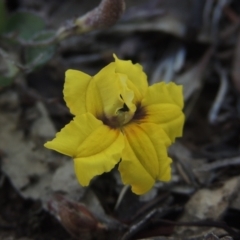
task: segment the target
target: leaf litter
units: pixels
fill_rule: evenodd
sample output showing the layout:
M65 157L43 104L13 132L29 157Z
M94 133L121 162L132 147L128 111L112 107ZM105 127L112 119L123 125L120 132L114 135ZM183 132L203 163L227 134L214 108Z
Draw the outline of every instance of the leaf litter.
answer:
M20 35L15 31L0 34L1 62L12 63L2 67L0 81L9 81L0 87L0 158L1 162L0 181L0 238L5 240L62 239L173 239L196 239L215 240L240 239L240 220L239 173L240 169L239 152L239 60L239 39L240 5L238 1L218 0L195 1L157 0L143 1L128 0L126 4L126 10L118 22L110 28L90 32L83 35L74 34L55 45L50 46L53 52L45 58L38 57L37 46L31 62L23 57L31 49L23 42L18 42ZM75 177L71 159L45 149L42 145L72 118L62 99L62 90L65 69L72 68L94 74L111 60L113 51L122 59L130 59L143 65L151 84L160 81L172 81L184 85L185 111L187 118L183 136L168 150L173 160L172 180L168 183L157 183L151 192L143 196L135 196L128 188L123 186L116 170L93 179L89 188L80 187ZM11 1L7 4L8 14L13 14L21 9L43 18L46 25L44 31L56 29L65 21L75 17L73 13L82 15L98 5L100 1L62 1L61 6L57 1L41 2L33 0ZM25 36L31 36L32 28L28 31L23 27ZM14 75L8 80L7 75L14 68ZM9 38L17 40L10 43Z

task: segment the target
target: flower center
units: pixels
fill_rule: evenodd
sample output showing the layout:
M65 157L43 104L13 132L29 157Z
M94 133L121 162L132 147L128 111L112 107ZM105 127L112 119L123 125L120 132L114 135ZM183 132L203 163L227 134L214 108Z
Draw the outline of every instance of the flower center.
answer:
M134 116L135 110L137 108L134 108L134 111L130 111L132 110L124 103L122 108L118 109L115 115L110 118L105 116L104 117L100 117L100 121L101 119L105 125L107 125L112 128L120 128L126 124L131 121Z
M123 108L122 108L117 111L117 115L116 117L120 127L121 126L122 126L126 124L133 118L135 110L134 112L130 110L128 106L124 103Z
M118 95L113 100L111 105L110 103L112 99L109 101L109 105L112 110L109 114L105 113L104 115L105 116L100 118L104 123L105 124L113 128L120 128L122 127L131 121L135 114L137 108L135 104L136 104L134 100L134 90L130 89L127 83L128 79L126 78L128 77L123 74L117 74L118 78L117 79L117 83Z

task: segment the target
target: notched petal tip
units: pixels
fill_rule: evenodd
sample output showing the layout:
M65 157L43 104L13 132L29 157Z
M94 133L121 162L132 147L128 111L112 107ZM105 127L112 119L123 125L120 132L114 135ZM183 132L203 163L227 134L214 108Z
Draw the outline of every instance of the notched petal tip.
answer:
M153 185L148 188L150 189L143 189L135 186L131 186L131 191L137 195L142 195L146 194L153 188L154 184Z
M131 187L132 192L138 195L141 195L147 193L153 186L155 182L155 181L151 176L150 174L146 172L146 171L139 163L131 161L132 160L126 161L122 160L119 165L119 171L121 175L122 181L124 185L130 185Z
M145 119L142 121L155 123L160 125L164 130L167 134L171 140L171 142L174 142L176 137L181 137L182 135L184 123L185 118L182 109L184 104L183 97L182 86L174 83L168 83L160 82L162 83L157 83L149 87L145 96L142 102L142 106L145 107L147 113Z
M166 87L168 91L176 105L178 105L180 108L182 110L184 106L184 102L183 87L182 85L178 85L172 82L171 82L167 84Z
M76 134L77 127L76 122L72 121L71 122L61 129L61 131L57 133L55 138L52 140L45 143L44 146L45 147L49 149L54 150L62 154L72 157L76 154L77 143L78 137ZM74 133L75 131L75 135Z
M150 190L153 186L156 180L160 179L164 181L170 180L171 165L170 167L171 160L167 154L167 147L171 143L169 138L159 125L155 124L147 123L141 123L139 124L133 123L124 128L125 143L125 147L122 154L122 160L119 165L119 170L121 174L122 180L125 184L131 185L133 192L137 194L143 194Z
M86 186L88 185L92 178L105 172L109 172L120 160L122 151L124 147L124 141L122 133L117 129L112 129L104 125L102 125L87 138L85 140L79 147L77 152L79 152L77 156L74 160L75 172L79 181L81 185Z

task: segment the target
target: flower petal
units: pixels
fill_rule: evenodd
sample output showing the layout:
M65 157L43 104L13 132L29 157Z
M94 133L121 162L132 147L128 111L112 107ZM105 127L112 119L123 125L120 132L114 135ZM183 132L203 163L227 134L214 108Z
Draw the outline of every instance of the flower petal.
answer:
M92 113L95 116L99 116L103 114L103 105L102 98L99 91L99 87L96 84L96 80L92 77L80 71L74 70L67 70L66 73L66 78L63 92L66 103L70 110L73 115L79 115L88 112Z
M163 82L152 85L149 87L145 96L142 101L141 106L144 110L146 116L140 122L148 122L153 123L160 124L171 140L173 143L176 137L182 136L184 121L185 117L182 111L183 105L183 101L182 86L179 86L174 83L167 84Z
M159 83L153 84L153 85L149 87L144 98L142 102L142 106L146 106L154 104L157 104L168 103L176 105L181 109L183 108L183 97L182 86L176 84L171 82L171 83L166 84L165 82L161 82Z
M78 115L68 124L59 132L57 133L55 138L51 141L48 141L44 146L48 148L69 156L74 157L77 155L77 150L79 146L85 139L88 136L94 131L104 124L103 123L95 118L92 114L88 113L86 114Z
M140 121L142 122L146 122L151 123L160 124L161 127L166 133L171 140L173 142L174 142L176 137L178 137L182 136L183 130L184 120L185 118L183 113L178 106L171 104L153 104L155 105L150 105L146 107L145 106L146 116Z
M115 63L111 63L101 70L98 74L94 76L95 85L99 94L100 98L102 102L103 110L102 115L96 116L100 119L108 119L114 125L123 125L131 120L136 110L136 106L133 102L134 96L134 92L128 88L127 82L128 78L124 75L125 77L115 72Z
M143 72L142 67L140 64L133 64L132 61L128 60L129 61L118 59L116 55L114 54L115 61L116 67L116 72L122 74L120 73L127 75L128 79L130 80L129 87L130 89L135 90L135 95L137 96L141 96L142 99L148 87L147 77L145 73Z
M77 176L78 180L83 186L87 186L92 178L97 175L99 175L105 172L109 172L120 160L122 151L124 147L124 139L122 133L117 129L112 129L106 126L107 125L102 125L86 138L83 143L79 146L78 151L77 157L74 158L75 172Z
M136 100L141 101L142 97L138 90L138 88L130 81L126 75L117 73L115 68L117 67L116 63L111 63L100 71L93 77L76 70L68 70L66 73L66 79L64 87L64 98L72 114L79 115L88 112L92 113L95 116L100 119L104 117L110 118L115 116L118 114L118 110L123 108L125 103L127 105L130 111L129 115L132 116L136 109L135 104Z
M118 110L124 107L124 101L121 96L125 92L122 90L128 91L132 97L133 100L133 92L121 83L121 82L118 75L115 71L115 63L110 63L94 76L94 80L103 106L103 111L104 115L108 118L111 118L117 115Z
M45 144L45 147L55 150L61 153L65 154L74 158L75 170L78 180L84 186L88 185L90 180L95 176L111 170L120 160L122 151L124 147L124 141L122 133L116 129L112 129L105 125L91 114L87 113L76 117L57 134L55 139Z
M164 181L169 181L171 176L170 173L171 169L170 168L171 159L167 155L167 147L170 143L170 140L160 126L155 124L147 123L139 124L133 123L128 125L124 129L125 143L125 147L122 154L122 160L120 163L119 168L124 184L130 184L132 187L132 191L137 194L143 194L150 190L157 179Z
M89 86L92 77L80 71L70 69L66 71L65 77L65 81L63 93L64 93L64 98L68 107L69 107L70 111L73 115L77 115L81 114L86 113L86 106L85 102L86 97L87 89Z

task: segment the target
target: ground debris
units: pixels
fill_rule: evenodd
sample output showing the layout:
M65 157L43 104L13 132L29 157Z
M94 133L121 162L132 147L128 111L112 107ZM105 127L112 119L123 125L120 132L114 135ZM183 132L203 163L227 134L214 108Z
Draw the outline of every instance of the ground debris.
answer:
M126 0L126 8L120 20L111 28L93 31L83 35L73 31L71 36L52 43L48 38L41 39L44 35L51 36L62 26L66 26L98 5L101 0L83 1L70 0L66 1L10 0L0 2L0 10L3 22L0 18L0 109L0 240L70 240L75 239L116 240L240 240L240 177L240 100L239 96L240 86L240 2L236 0L181 0L143 0ZM62 92L65 70L75 69L94 75L103 67L113 60L113 52L121 59L128 59L141 64L148 77L149 84L172 81L183 85L185 104L184 110L186 118L183 137L177 140L169 150L169 155L173 160L171 182L157 182L151 191L141 197L133 194L128 186L123 186L117 167L111 171L95 178L88 187L81 187L75 176L72 159L44 148L43 144L54 137L57 131L73 118L65 104ZM9 33L4 33L4 22L20 11L27 19L32 13L44 29L36 31L39 26L34 22L22 27L19 20L13 23L20 27ZM22 28L24 33L32 30L34 35L28 40L22 38ZM42 58L43 49L49 58ZM27 62L32 53L33 61Z

